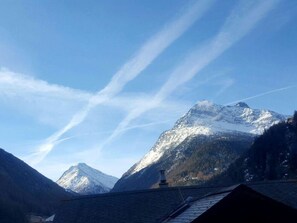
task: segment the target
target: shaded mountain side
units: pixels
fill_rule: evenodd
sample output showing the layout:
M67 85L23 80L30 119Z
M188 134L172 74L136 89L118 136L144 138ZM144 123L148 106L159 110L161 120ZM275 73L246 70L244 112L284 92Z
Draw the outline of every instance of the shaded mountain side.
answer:
M33 213L48 216L54 213L57 207L62 199L70 198L72 196L54 182L45 177L25 163L11 154L6 152L2 149L0 149L0 222L26 222L25 217L28 213Z
M199 135L195 137L188 137L178 146L172 150L167 150L159 161L126 178L125 175L118 181L112 191L120 191L151 188L157 186L159 181L159 170L165 168L167 179L171 186L178 185L183 185L200 184L216 175L221 173L236 159L249 148L252 143L254 138L252 134L234 133L231 134L225 133L209 136Z
M257 138L249 150L241 157L232 164L230 166L225 172L209 181L208 184L232 184L241 182L271 180L288 179L297 179L297 111L292 118L285 122L280 123L270 128L261 136Z
M174 163L173 168L170 168L167 174L170 184L175 186L182 185L195 185L203 183L211 178L216 175L220 174L229 167L229 165L248 149L251 145L255 137L247 134L237 134L231 135L225 134L220 136L210 138L203 143L199 142L199 140L194 138L189 145L184 158L178 162Z

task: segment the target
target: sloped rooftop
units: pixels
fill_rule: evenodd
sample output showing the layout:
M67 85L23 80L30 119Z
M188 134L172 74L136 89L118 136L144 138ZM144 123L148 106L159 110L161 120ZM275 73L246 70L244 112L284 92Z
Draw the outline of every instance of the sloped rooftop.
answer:
M295 205L296 197L292 192L296 192L295 188L290 188L294 190L288 190L288 186L294 186L294 183L286 182L261 182L263 183L248 184L250 185L240 184L225 188L220 191L208 194L203 197L195 199L191 199L183 203L182 208L178 207L162 222L181 223L200 222L200 216L204 215L204 222L206 214L208 214L208 210L212 210L211 212L217 216L223 213L218 213L219 204L224 210L224 215L227 216L228 211L231 212L228 216L233 216L228 220L237 222L236 218L242 218L236 213L236 207L241 214L243 209L249 217L262 215L261 218L271 218L277 222L280 222L278 217L283 215L282 220L281 221L285 222L289 219L290 222L291 217L297 217L297 209L291 207ZM255 220L245 218L249 223ZM273 213L266 214L271 211L274 209ZM216 206L216 211L211 209ZM283 216L285 213L289 216ZM222 216L217 218L224 218Z
M172 187L137 191L112 193L88 196L83 196L69 200L65 200L56 215L54 223L65 223L69 222L74 223L90 223L101 222L99 223L127 222L131 223L136 222L149 223L154 222L161 222L169 215L189 197L192 197L198 199L214 193L223 194L222 191L230 190L230 188L224 187L212 187L188 186L186 187ZM297 209L297 181L270 181L272 182L248 183L246 185L256 191L264 195L272 198L287 205Z

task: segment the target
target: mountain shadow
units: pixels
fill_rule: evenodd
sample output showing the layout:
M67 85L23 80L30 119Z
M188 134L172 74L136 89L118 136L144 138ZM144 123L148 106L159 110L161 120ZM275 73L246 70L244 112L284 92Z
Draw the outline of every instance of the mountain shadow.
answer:
M295 112L292 118L290 118L286 121L273 126L266 130L263 135L259 136L248 151L232 164L229 167L226 171L210 180L207 184L232 184L242 182L273 180L280 180L297 179L297 112Z
M18 223L27 222L26 216L29 214L34 214L44 216L48 216L54 214L57 207L62 199L66 199L72 196L55 183L44 176L19 159L8 153L2 149L0 149L0 223Z

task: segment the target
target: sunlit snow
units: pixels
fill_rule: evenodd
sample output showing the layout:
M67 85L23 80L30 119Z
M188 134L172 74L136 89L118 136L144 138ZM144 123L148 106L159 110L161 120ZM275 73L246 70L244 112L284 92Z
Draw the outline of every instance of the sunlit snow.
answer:
M199 135L211 135L226 132L231 132L247 133L255 135L258 135L263 133L265 129L286 119L287 117L268 110L254 109L250 108L244 103L239 103L233 106L225 106L213 104L212 102L206 101L199 102L182 117L177 121L172 129L165 132L161 135L156 143L152 148L129 172L129 175L139 171L148 166L158 161L162 156L166 150L175 148L188 137L193 137Z

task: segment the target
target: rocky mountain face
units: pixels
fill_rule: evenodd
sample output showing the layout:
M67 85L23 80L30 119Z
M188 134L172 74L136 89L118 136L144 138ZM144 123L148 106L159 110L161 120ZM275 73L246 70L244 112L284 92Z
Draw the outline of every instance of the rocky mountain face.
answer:
M43 216L49 216L55 213L56 209L59 205L61 200L70 198L72 195L68 193L62 188L19 159L8 153L2 149L0 149L0 222L13 223L18 222L27 222L26 215L32 213Z
M78 165L72 166L61 176L57 182L59 185L67 190L70 190L80 194L92 194L105 193L110 191L113 187L116 182L117 182L118 178L105 174L100 171L93 168L89 166L84 163L79 163Z
M216 175L222 173L229 165L249 148L257 135L262 134L264 130L286 119L286 116L268 110L254 109L250 108L247 104L241 102L233 106L229 106L217 105L207 101L199 102L176 122L173 128L163 133L149 152L137 163L129 169L115 185L113 191L117 191L139 189L143 189L153 187L157 184L159 177L158 171L165 168L168 181L173 185L182 185L196 183L202 183Z
M241 182L271 180L278 180L297 179L297 112L295 112L294 116L286 121L273 126L257 139L255 141L251 148L241 157L233 163L230 166L225 172L211 180L208 184L231 184Z

